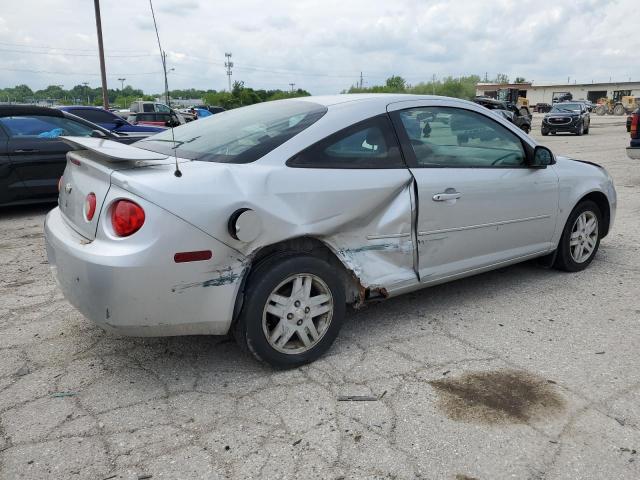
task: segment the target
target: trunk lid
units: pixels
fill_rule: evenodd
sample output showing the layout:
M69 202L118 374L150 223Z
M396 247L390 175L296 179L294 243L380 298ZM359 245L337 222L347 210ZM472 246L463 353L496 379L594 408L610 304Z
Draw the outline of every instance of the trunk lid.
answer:
M172 159L166 156L115 142L101 139L78 137L62 137L66 142L83 150L70 151L67 155L67 164L60 185L58 203L63 216L67 223L78 233L90 241L95 238L98 224L107 194L111 184L111 174L116 170L131 168L140 168L160 164L171 163ZM91 193L95 194L96 200L96 208L92 219L87 219L87 196Z

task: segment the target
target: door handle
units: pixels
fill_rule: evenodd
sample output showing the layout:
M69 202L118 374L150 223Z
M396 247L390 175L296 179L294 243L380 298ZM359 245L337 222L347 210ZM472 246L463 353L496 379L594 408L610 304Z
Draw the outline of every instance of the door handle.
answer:
M461 198L462 194L462 193L455 191L453 192L448 192L435 194L432 198L434 202L435 201L440 202L450 200L455 200Z
M39 152L39 150L35 149L17 149L13 152L16 153L32 153Z

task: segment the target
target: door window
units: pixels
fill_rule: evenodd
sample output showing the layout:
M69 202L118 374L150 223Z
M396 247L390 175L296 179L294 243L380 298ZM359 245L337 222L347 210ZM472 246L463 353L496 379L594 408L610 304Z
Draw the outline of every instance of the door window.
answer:
M497 122L485 115L465 109L448 107L420 107L399 111L399 118L408 138L418 167L450 167L454 168L503 167L516 167L525 166L525 151L519 137Z
M12 138L34 139L32 138L51 139L64 135L75 136L91 136L93 130L89 127L85 125L63 117L49 116L12 116L0 118L0 123Z
M163 104L157 103L156 102L155 107L156 112L165 113L170 113L170 108Z
M288 161L287 165L293 167L322 168L401 168L405 166L401 156L397 141L393 133L391 124L386 114L359 123L332 135L303 151Z

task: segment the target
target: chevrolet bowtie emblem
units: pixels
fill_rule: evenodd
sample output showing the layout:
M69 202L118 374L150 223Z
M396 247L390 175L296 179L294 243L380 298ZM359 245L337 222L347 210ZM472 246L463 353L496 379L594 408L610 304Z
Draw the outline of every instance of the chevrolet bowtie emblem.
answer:
M70 194L72 190L72 185L69 183L68 182L65 186L65 190L66 194Z

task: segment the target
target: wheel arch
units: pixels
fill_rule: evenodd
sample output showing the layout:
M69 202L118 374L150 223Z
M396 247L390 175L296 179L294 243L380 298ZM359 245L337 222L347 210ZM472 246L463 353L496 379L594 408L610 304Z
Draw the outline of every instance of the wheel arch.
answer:
M602 226L600 234L601 238L606 237L609 231L611 216L611 209L608 198L605 194L600 191L593 191L584 195L578 200L574 206L574 208L582 202L587 200L592 201L599 207L602 215Z
M346 261L327 243L315 237L309 236L301 236L280 241L269 245L263 246L256 250L248 257L249 261L242 278L241 284L236 297L233 315L233 322L235 322L242 308L246 285L256 267L267 260L278 256L285 257L304 254L311 255L324 260L339 271L341 279L345 289L345 296L348 304L352 304L357 307L363 304L366 299L377 296L386 296L384 289L372 289L363 285L359 277L353 269L349 267Z

